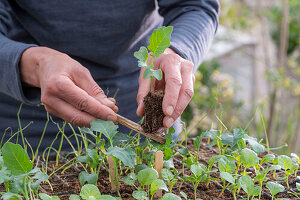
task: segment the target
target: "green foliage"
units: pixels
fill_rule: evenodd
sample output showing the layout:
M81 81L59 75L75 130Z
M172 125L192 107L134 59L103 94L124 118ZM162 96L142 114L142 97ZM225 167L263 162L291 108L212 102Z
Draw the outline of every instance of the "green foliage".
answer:
M4 164L11 172L14 175L18 175L23 174L28 172L33 169L33 164L30 160L28 155L22 147L18 144L14 144L10 142L3 144L2 150L1 148Z
M272 195L272 198L274 198L274 196L280 192L283 192L284 191L284 187L280 184L273 182L268 182L266 185L266 186L269 190Z
M149 55L148 51L146 47L140 47L139 51L134 52L134 56L138 59L138 66L146 69L144 72L143 77L144 79L151 78L151 81L154 76L157 80L161 80L162 78L162 73L161 69L154 70L153 67L154 67L153 62L153 58L158 58L165 50L167 48L170 46L171 35L174 27L170 26L166 27L162 26L161 28L157 29L154 30L152 34L149 38L149 43L148 48L151 53L152 51L151 58L151 64L147 66L147 60Z
M241 161L245 167L246 168L253 167L258 164L259 160L257 154L253 151L249 149L246 148L242 150L241 151L240 153Z
M111 141L112 141L114 137L117 133L118 125L116 125L111 121L106 121L98 119L96 119L92 121L90 125L91 126L91 130L94 131L99 132L103 134Z
M137 174L137 178L139 182L143 185L151 185L151 183L157 179L159 178L158 174L156 170L151 168L147 168L142 170Z
M170 45L171 36L173 29L173 27L172 26L164 27L164 26L158 29L155 29L149 39L150 46L149 44L148 49L154 54L151 56L155 57L159 57L159 55L163 53L167 47L168 48Z
M57 196L50 196L44 193L39 193L39 195L41 199L42 200L59 200L61 199Z
M101 194L98 188L97 187L97 186L91 184L87 184L83 186L80 193L81 198L85 200L95 200L100 198Z
M115 156L113 157L117 158L122 161L124 165L132 167L134 167L136 154L134 150L130 147L123 148L117 147L109 147L107 151L107 155L110 156Z
M261 188L258 186L254 186L253 180L248 176L243 176L239 178L239 182L240 188L241 186L243 190L247 193L249 199L250 196L258 196L260 193L261 192Z
M162 200L180 200L182 199L178 196L174 194L170 193L166 193L163 197Z
M140 200L148 200L149 199L147 193L144 191L136 191L138 190L134 191L132 195L135 199Z
M96 173L94 173L90 174L84 171L82 171L79 175L78 177L79 181L79 182L82 186L86 183L95 185L97 184L97 180L98 178Z

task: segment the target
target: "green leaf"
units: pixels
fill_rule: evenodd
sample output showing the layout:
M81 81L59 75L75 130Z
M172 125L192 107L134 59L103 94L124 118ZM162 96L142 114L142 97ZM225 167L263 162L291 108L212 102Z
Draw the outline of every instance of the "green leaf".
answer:
M155 77L157 80L161 80L162 78L162 73L161 69L154 70L150 68L148 68L144 71L143 78L146 79L151 77Z
M291 158L285 155L281 155L279 156L278 157L278 165L280 165L283 169L287 170L292 168L293 165L292 160Z
M186 155L190 152L189 151L187 147L184 148L176 150L180 153L180 154L185 156Z
M187 200L188 196L187 198L186 192L185 194L183 191L180 191L180 193L184 198L185 199Z
M235 181L233 177L230 173L226 172L220 172L220 177L230 183L235 184Z
M257 163L258 165L259 159L256 153L253 151L249 149L245 148L246 149L242 149L240 153L241 161L243 164L245 168L247 168L255 166Z
M296 183L296 187L299 192L300 190L300 183Z
M131 147L127 146L126 148L114 147L109 147L107 151L107 155L109 156L113 156L117 158L122 161L124 165L132 167L136 166L135 165L135 159L137 155L136 156L135 149L134 151Z
M133 197L138 200L148 200L147 193L144 191L134 191L132 194Z
M0 197L4 200L21 200L22 198L22 196L18 194L10 192L6 192L8 193L5 193Z
M236 165L234 161L225 157L225 158L220 159L218 162L219 171L221 172L225 172L232 173L236 170Z
M5 166L4 165L0 171L0 185L3 183L12 179L10 172L10 170L9 172Z
M146 166L148 165L142 164L137 164L139 165L135 165L135 173L137 174L142 170L150 167Z
M80 196L73 194L71 196L70 194L69 200L81 200L80 197Z
M140 47L139 51L134 52L134 58L135 56L138 60L138 66L143 68L147 68L147 67L148 51L146 47L142 46L143 47Z
M48 180L48 175L43 173L39 171L40 172L37 172L32 178L31 176L31 181L33 182L30 186L32 190L37 191L41 183Z
M12 173L14 175L18 175L26 173L32 170L33 166L33 164L30 160L28 155L24 149L18 144L15 144L8 142L3 145L2 150L1 148L4 164Z
M201 177L202 176L204 171L206 171L204 167L202 166L205 166L201 164L197 165L193 164L191 167L191 170L196 177Z
M93 131L95 131L99 132L103 134L110 140L112 140L114 136L115 136L118 131L117 132L118 126L119 125L115 125L112 121L105 121L100 119L96 119L92 121L90 125L91 127L90 129Z
M123 178L122 179L123 182L129 185L134 186L137 178L136 179L136 174L134 173L130 173L129 175Z
M91 184L87 184L85 185L81 188L81 190L80 195L82 199L87 200L91 200L100 198L101 194L97 186Z
M170 180L174 179L174 176L170 170L166 169L162 169L161 172L161 173L163 180L168 181L172 181Z
M151 195L154 195L156 191L161 190L159 189L164 190L168 192L169 191L164 181L159 179L154 180L151 184L151 189L150 187Z
M101 195L99 199L96 200L116 200L116 198L110 195Z
M39 197L43 200L59 200L61 199L57 196L50 196L44 193L39 193Z
M97 183L97 178L98 178L96 173L94 173L90 174L85 171L83 171L79 174L78 179L81 186L82 184L82 186L86 183L96 185Z
M164 195L162 199L163 200L181 200L181 198L180 197L176 195L171 193L168 193Z
M265 148L264 145L261 144L257 142L257 139L247 135L248 134L246 134L244 139L248 142L252 150L256 152L257 153L261 153L265 152Z
M239 178L239 184L242 188L248 195L252 195L252 194L254 190L254 184L252 180L249 176L243 176Z
M137 174L137 178L139 182L143 185L149 185L159 177L157 171L152 168L147 168L142 170Z
M267 163L273 161L275 159L275 155L272 154L268 154L264 156L261 161L261 165L263 163Z
M272 195L273 196L274 196L280 192L283 192L285 188L280 184L273 182L268 182L266 185L266 186L269 190Z
M171 169L169 168L174 168L174 163L172 158L168 159L170 160L164 160L163 166L166 168Z
M171 33L172 35L173 28L172 26L164 27L164 26L158 29L155 29L149 39L150 46L149 44L148 48L152 53L153 51L153 57L157 57L165 51L165 49L169 47L170 45Z
M197 149L199 149L201 144L202 138L201 136L197 136L193 143L193 147Z

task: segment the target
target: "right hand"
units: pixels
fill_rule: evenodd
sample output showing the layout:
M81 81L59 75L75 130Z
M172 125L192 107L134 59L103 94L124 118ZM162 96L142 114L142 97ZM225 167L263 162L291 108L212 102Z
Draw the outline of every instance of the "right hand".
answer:
M49 48L43 47L31 47L23 52L20 62L20 73L22 82L28 85L41 88L41 101L48 112L61 118L68 122L81 127L89 127L91 121L97 118L116 122L117 118L116 113L119 108L115 105L116 101L112 98L107 98L103 91L93 79L88 69L84 67L78 62L67 55Z

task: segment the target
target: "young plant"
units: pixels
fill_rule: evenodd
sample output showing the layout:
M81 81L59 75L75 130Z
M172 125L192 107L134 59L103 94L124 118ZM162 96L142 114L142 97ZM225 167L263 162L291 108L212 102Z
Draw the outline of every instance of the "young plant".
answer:
M270 192L272 196L272 200L274 199L274 196L280 192L283 192L285 190L284 186L283 186L280 184L273 182L268 182L266 185L266 186Z
M40 169L36 168L33 169L33 164L30 160L28 155L24 149L18 144L15 144L8 142L3 145L1 149L2 156L0 160L1 164L0 163L1 170L0 172L1 176L0 180L0 184L4 182L5 187L7 194L6 196L16 196L22 195L27 200L36 198L38 195L38 189L41 182L48 180L48 175L41 173Z
M258 196L260 193L261 189L262 188L258 186L254 186L253 180L248 176L244 176L240 177L238 181L239 185L247 194L247 199L249 200L251 196Z
M255 166L259 163L259 159L257 155L254 151L247 148L245 148L241 150L239 154L240 154L241 162L244 166L244 172L241 174L245 175L247 174L246 171L246 169L252 167L256 170Z
M169 191L164 181L159 179L159 177L158 173L155 169L147 167L138 172L137 176L133 173L130 174L126 177L122 179L125 183L129 185L134 186L137 190L133 192L132 196L136 199L139 200L149 200L149 196L151 200L153 199L155 193L159 190L164 190L168 192ZM138 180L141 186L137 187L134 183Z
M104 135L109 141L110 146L106 149L102 148L103 153L104 151L105 157L110 156L113 158L114 164L114 175L115 179L114 182L116 186L117 192L120 196L119 191L119 184L120 178L117 174L118 170L121 166L120 165L120 161L126 166L133 167L135 166L135 162L136 154L134 149L129 146L123 147L121 147L115 146L114 142L114 138L118 133L118 126L114 124L110 121L105 121L97 119L91 122L91 130L94 131L98 132ZM93 157L98 155L96 151L92 151L93 153ZM103 157L101 160L104 161ZM98 169L98 174L99 172L99 167Z
M263 182L267 181L268 179L266 177L269 172L272 171L280 170L282 168L278 165L272 165L271 167L264 169L263 170L258 172L256 175L255 180L254 178L255 182L258 182L260 187L262 188ZM260 191L259 198L260 199L261 197L261 193ZM273 154L269 154L267 155L272 155ZM266 154L266 156L264 158L267 156Z
M208 170L206 166L202 164L197 164L199 165L192 164L194 165L191 165L192 176L184 175L183 178L184 181L188 181L192 182L194 190L194 199L197 199L196 192L197 192L197 188L200 182L207 182L209 181L208 176L208 174L212 173L212 171L208 171Z
M166 182L169 187L169 191L172 192L172 189L174 185L175 185L178 180L178 176L182 173L180 172L179 172L174 168L173 167L174 175L169 169L165 169L165 168L161 170L161 174L164 181L166 181Z
M300 198L300 184L298 183L296 183L296 187L298 191L298 192L292 190L292 192L288 192L293 195L298 199Z
M293 164L292 159L289 157L285 155L282 155L278 156L278 165L280 165L283 170L284 168L285 173L285 177L284 178L286 182L288 189L290 188L289 186L288 177L294 173L294 171L300 166L297 164ZM281 180L281 178L277 179L280 180Z
M226 187L231 188L229 189L231 190L234 200L238 199L236 197L236 193L239 187L239 185L237 181L239 176L239 175L234 174L234 175L227 172L220 172L220 177L223 181L227 181L228 183L228 184L225 188L223 185L223 189L219 196L220 197L224 191Z
M161 69L154 69L153 59L159 57L165 50L167 48L170 46L170 40L173 29L172 25L167 27L163 26L161 28L157 29L155 29L149 39L149 41L148 50L145 46L140 47L139 51L135 51L134 55L138 60L138 66L145 69L143 76L144 79L150 78L151 79L150 88L151 89L153 78L154 77L158 80L162 80L162 73ZM149 55L151 56L151 61L149 66L147 62ZM147 51L149 50L150 52Z
M74 194L70 196L69 200L81 200L79 199L88 200L120 200L122 199L118 197L114 197L110 195L102 195L97 187L97 186L91 184L87 184L82 187L80 192L80 196Z

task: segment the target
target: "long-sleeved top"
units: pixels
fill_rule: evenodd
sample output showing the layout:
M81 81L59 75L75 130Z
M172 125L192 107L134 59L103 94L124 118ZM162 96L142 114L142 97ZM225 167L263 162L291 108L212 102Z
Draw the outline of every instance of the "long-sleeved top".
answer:
M0 0L0 136L6 128L11 127L13 133L18 130L17 112L20 104L24 103L20 115L22 128L32 121L34 122L25 131L28 137L36 138L42 133L46 118L45 109L40 105L40 89L22 85L19 72L19 61L23 53L27 48L35 46L45 46L67 54L89 69L96 82L111 96L118 90L117 97L120 113L134 120L139 119L135 116L136 106L135 100L138 87L138 80L139 70L136 60L133 56L133 52L138 50L140 46L148 45L148 39L154 29L164 25L173 25L173 30L170 47L184 58L193 62L195 66L199 65L212 40L217 27L219 5L217 0L89 0ZM52 137L57 133L57 127L51 123L47 129L47 136ZM61 121L54 117L53 121Z

